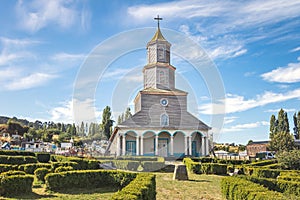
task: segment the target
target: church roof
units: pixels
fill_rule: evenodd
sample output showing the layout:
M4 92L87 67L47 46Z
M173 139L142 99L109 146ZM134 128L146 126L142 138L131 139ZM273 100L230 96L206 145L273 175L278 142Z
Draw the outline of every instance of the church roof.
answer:
M160 41L167 41L163 36L161 32L159 26L155 34L151 40L149 41L151 42L159 40Z
M154 88L148 87L150 88L146 88L139 92L144 93L148 93L152 94L154 93L164 95L187 95L188 93L186 92L175 88L171 90L172 89L164 89Z
M171 120L169 122L169 126L163 128L160 124L160 120L157 120L150 117L148 112L141 110L133 115L132 117L118 125L118 127L123 128L121 127L128 128L143 128L143 129L147 128L152 129L150 128L169 129L179 130L182 129L205 130L209 130L211 128L210 127L200 120L188 112L176 113L172 114L168 113Z

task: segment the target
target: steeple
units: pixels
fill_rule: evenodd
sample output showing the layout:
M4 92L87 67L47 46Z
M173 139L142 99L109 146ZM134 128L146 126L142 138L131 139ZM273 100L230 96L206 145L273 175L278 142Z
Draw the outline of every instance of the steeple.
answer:
M168 89L175 89L175 81L174 76L175 68L170 63L170 50L171 44L165 39L160 30L159 21L163 19L158 16L154 19L158 21L157 24L157 28L156 32L152 38L147 44L147 60L148 62L143 71L144 75L144 88Z

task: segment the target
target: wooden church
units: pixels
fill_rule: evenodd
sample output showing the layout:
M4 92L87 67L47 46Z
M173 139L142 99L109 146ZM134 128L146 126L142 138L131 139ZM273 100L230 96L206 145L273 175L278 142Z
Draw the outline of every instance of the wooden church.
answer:
M176 68L170 64L171 44L166 40L162 34L159 26L159 22L162 18L157 17L158 23L158 28L152 39L147 43L147 64L143 67L144 89L138 92L134 100L135 108L135 113L131 118L116 126L110 139L107 151L110 154L114 154L118 156L130 155L143 156L182 157L187 156L205 156L209 154L210 139L208 133L211 128L187 111L187 97L188 93L184 91L175 88L175 72Z

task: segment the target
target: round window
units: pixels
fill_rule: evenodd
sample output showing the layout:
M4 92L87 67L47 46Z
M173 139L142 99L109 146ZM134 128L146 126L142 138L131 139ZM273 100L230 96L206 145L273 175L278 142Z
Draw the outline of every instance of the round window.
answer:
M167 106L168 104L168 100L164 98L160 100L161 105L163 106Z

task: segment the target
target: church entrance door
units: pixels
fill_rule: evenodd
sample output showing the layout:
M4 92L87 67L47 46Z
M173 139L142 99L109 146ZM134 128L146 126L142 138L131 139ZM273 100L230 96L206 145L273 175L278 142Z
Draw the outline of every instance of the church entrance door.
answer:
M168 155L168 139L159 139L158 142L158 156L167 157Z

